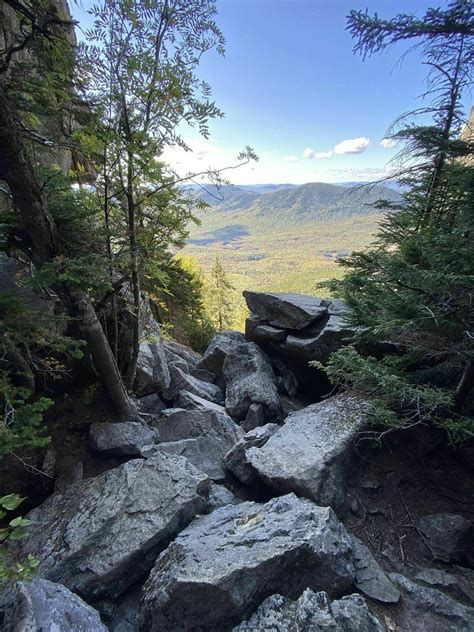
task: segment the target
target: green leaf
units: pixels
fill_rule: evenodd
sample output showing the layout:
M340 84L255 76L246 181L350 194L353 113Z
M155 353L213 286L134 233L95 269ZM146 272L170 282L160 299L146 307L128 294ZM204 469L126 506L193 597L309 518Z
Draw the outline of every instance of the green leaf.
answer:
M6 509L11 511L17 508L26 498L22 498L15 494L9 494L11 495L4 496L0 498L0 505Z

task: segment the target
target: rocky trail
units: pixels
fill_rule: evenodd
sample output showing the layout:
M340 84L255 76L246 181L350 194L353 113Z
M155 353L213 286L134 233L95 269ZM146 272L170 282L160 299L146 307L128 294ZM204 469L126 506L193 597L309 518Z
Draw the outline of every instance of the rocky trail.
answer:
M377 444L370 440L370 402L351 392L333 393L323 373L308 367L308 360L325 361L352 333L343 320L343 303L299 295L244 292L250 311L245 333L218 332L202 356L176 342L161 340L158 325L148 316L154 335L139 346L138 377L142 422L96 422L80 426L81 450L60 458L51 449L46 457L56 490L26 516L32 521L27 538L18 544L21 556L31 552L40 562L35 580L2 597L4 631L162 632L290 632L469 631L474 629L474 461L471 447L455 450L440 444L436 434L421 427L402 434L393 433Z

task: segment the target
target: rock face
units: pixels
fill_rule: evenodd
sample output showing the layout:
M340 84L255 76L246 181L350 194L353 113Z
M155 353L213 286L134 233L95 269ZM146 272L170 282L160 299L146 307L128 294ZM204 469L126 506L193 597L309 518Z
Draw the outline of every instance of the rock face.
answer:
M385 632L385 627L369 610L363 598L356 594L346 596L339 600L331 601L325 592L314 593L311 589L306 589L296 602L279 595L274 595L266 599L250 619L234 628L233 632L322 632L326 631L343 632Z
M380 602L388 604L394 604L399 602L401 596L399 591L390 580L384 572L367 547L360 542L355 536L351 536L353 547L353 557L355 568L355 578L354 585L365 595Z
M351 544L349 536L330 508L322 508L291 494L274 499L263 505L251 502L223 507L193 523L177 537L158 559L144 587L141 605L141 626L149 632L161 630L204 632L222 632L229 629L251 613L257 603L276 592L295 598L307 587L316 590L326 589L333 595L339 595L351 585L354 575Z
M244 295L250 312L269 324L274 327L286 329L302 329L311 324L326 313L328 302L319 298L292 293L260 293L248 291L244 291Z
M288 416L283 426L260 448L255 447L248 450L246 456L249 464L267 484L281 492L293 492L311 499L320 504L344 508L346 480L353 455L353 444L358 433L365 425L364 401L356 395L345 393L305 408Z
M170 375L166 358L163 341L161 337L159 325L148 312L150 310L146 310L146 324L143 325L142 334L142 341L140 342L134 390L138 396L159 392L168 387L170 383Z
M217 376L221 376L223 365L228 353L238 345L246 342L246 338L242 333L234 331L223 331L215 334L197 367L199 369L204 369L213 373Z
M423 516L419 521L419 528L425 536L429 547L436 558L446 562L461 562L467 560L474 563L474 526L472 522L465 518L457 514L443 513L445 514L435 514Z
M260 404L263 411L263 421L268 422L275 422L282 418L283 412L279 395L275 383L275 378L269 358L253 343L246 343L237 346L227 354L223 367L223 371L226 387L226 395L225 406L230 415L236 419L241 421L245 419L252 404Z
M102 623L98 612L86 603L79 597L63 586L40 578L36 578L29 582L20 582L18 586L17 598L15 606L13 632L107 632L107 627Z
M100 475L70 486L62 493L56 493L28 515L32 522L27 540L22 541L23 554L32 553L40 562L39 573L48 579L59 582L87 597L117 596L151 567L157 554L177 532L187 525L194 516L204 508L209 490L209 478L181 457L161 453L148 460L133 460Z
M224 466L228 469L242 482L250 485L256 483L259 479L258 475L254 469L250 464L247 457L247 451L253 447L261 448L280 427L276 424L266 424L246 433L224 457Z
M407 577L397 574L391 574L390 577L403 592L403 607L393 612L392 629L402 632L412 632L416 630L424 630L438 632L471 632L474 628L474 609L458 602L438 590L421 586Z
M95 450L108 452L117 456L140 456L142 450L149 448L153 445L155 438L155 433L148 427L138 422L120 422L116 423L95 423L91 425L90 433L92 445Z
M193 438L220 438L229 451L242 436L243 432L226 413L216 410L188 410L177 408L164 410L156 428L157 440L161 443Z
M163 393L164 399L171 400L176 398L181 391L186 391L215 403L220 404L224 404L224 399L222 391L217 385L202 381L185 372L180 368L174 364L170 364L169 370L171 378L169 386Z
M197 469L206 474L214 481L220 481L225 479L225 470L223 464L223 458L226 453L226 445L222 440L216 437L196 437L198 438L185 439L173 442L161 443L155 447L157 451L172 454L176 454L187 458Z
M355 331L343 321L347 309L342 301L335 299L324 299L296 294L258 293L245 291L244 295L251 313L246 323L246 335L249 340L261 343L267 350L267 347L299 362L305 362L312 360L326 361L331 353L338 349Z

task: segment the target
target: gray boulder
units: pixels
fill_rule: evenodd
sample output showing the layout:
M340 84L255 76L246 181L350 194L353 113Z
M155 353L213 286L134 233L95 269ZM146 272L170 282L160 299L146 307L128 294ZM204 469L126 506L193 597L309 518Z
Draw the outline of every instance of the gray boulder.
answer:
M265 412L262 404L252 403L247 412L245 419L241 424L242 428L247 432L265 424Z
M318 360L322 362L326 362L332 353L339 349L350 336L354 334L354 329L344 322L343 315L337 314L330 314L327 320L323 321L320 330L314 333L297 333L288 335L285 341L282 345L282 350L291 355L309 360Z
M181 391L175 400L175 407L189 410L206 411L210 410L221 413L226 414L225 407L205 399L188 391Z
M432 553L436 558L445 562L462 562L466 560L474 562L474 526L471 521L457 514L448 513L424 515L418 522L419 528L426 538L426 541Z
M416 630L435 632L471 632L474 628L474 608L466 606L437 590L423 586L408 578L398 574L390 574L390 577L402 591L402 607L391 611L392 628L398 632L412 632Z
M248 463L257 472L264 482L281 492L293 492L311 499L318 503L343 509L346 501L345 491L347 478L353 455L353 443L366 421L364 400L352 393L345 393L307 407L288 416L283 426L261 447L250 448L247 452Z
M163 393L165 400L172 400L176 398L181 391L187 391L215 403L220 404L224 404L224 397L222 391L217 385L202 381L185 372L177 366L170 364L169 370L171 378L169 386Z
M92 423L90 431L91 442L94 449L101 452L107 452L117 456L140 456L143 450L150 448L153 444L155 439L155 432L141 423L137 422L118 422L116 423Z
M230 415L238 420L244 420L252 404L261 404L263 411L263 421L276 422L283 417L283 411L277 388L275 384L275 378L270 360L254 343L246 343L237 346L228 353L223 368L223 374L226 386L226 395L225 406Z
M400 592L389 579L367 547L361 542L355 536L351 535L353 550L353 557L355 568L355 578L354 585L365 595L380 602L388 604L394 604L399 602L400 598Z
M258 475L248 461L247 456L247 451L253 447L261 448L280 427L276 424L268 424L258 427L246 433L224 457L224 466L228 469L242 482L249 485L257 483L259 479Z
M213 373L204 369L198 368L191 370L191 372L192 376L202 381L210 383L214 383L216 379L216 375Z
M474 571L459 567L450 568L453 572L447 572L443 570L434 568L424 568L418 572L415 576L416 581L429 587L437 589L447 594L455 599L465 602L470 606L474 606Z
M386 628L370 611L365 601L360 595L353 594L331 602L326 592L314 592L307 588L295 602L280 595L273 595L265 600L251 618L233 629L233 632L375 632L384 632Z
M201 360L197 365L197 369L204 369L213 373L217 376L221 376L224 362L228 353L238 345L246 342L245 336L241 333L236 331L226 331L216 333L212 339Z
M242 502L242 500L236 496L226 487L224 485L213 482L211 488L206 506L204 510L205 514L211 513L221 507Z
M290 495L273 499L264 505L250 502L223 507L194 522L176 538L158 559L144 587L141 605L141 627L149 632L161 630L204 632L221 632L229 629L251 613L257 603L277 592L294 599L307 587L317 591L325 589L332 595L338 595L348 589L353 580L352 548L348 534L331 509L319 507L309 501Z
M158 444L155 448L156 451L179 455L185 457L198 469L206 474L214 481L224 480L225 476L225 470L223 464L223 458L227 451L227 447L224 441L216 437L209 436L186 439Z
M223 441L228 451L242 436L244 431L224 412L209 410L189 410L174 408L164 410L155 428L157 440L161 443L193 438L217 438Z
M101 621L99 613L80 598L65 587L41 578L36 578L29 582L19 582L16 594L16 600L14 608L14 621L13 628L14 632L107 632L107 628Z
M158 415L162 410L167 407L165 405L157 394L153 393L154 394L147 395L140 398L139 401L140 412L145 415Z
M146 324L143 325L142 338L139 347L136 375L134 386L134 390L138 396L159 392L168 387L170 383L170 376L162 338L160 334L160 329L158 324L151 315L148 315Z
M315 322L326 314L329 301L315 297L292 293L261 293L249 291L244 291L243 294L245 298L249 309L252 314L257 316L270 325L274 327L286 329L302 329Z
M166 340L164 344L165 351L170 353L175 356L179 357L186 362L190 370L196 367L202 357L201 355L190 348L186 346L181 344L174 340Z
M182 457L160 453L149 460L133 460L97 476L67 487L63 493L56 493L27 515L32 522L27 538L21 541L22 555L30 553L40 561L39 573L48 579L59 582L87 597L117 596L150 569L157 554L173 536L189 523L192 518L204 508L209 490L209 479Z

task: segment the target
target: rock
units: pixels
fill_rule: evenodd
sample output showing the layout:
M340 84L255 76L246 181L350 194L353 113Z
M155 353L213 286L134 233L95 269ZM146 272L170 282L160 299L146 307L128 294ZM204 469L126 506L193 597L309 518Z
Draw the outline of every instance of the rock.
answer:
M57 453L55 449L51 444L47 448L46 452L41 468L42 472L47 476L52 479L56 475L57 463Z
M261 404L257 404L253 403L249 408L246 415L245 419L241 425L246 432L254 429L265 424L265 414L263 406Z
M171 379L169 387L162 393L166 400L172 400L177 397L180 391L188 391L202 398L218 404L224 404L224 397L220 388L216 385L201 381L191 375L186 373L178 367L171 364L169 368Z
M286 363L274 356L271 360L275 371L279 379L279 389L281 393L286 394L292 399L296 396L299 384L294 372L289 369Z
M295 602L280 595L273 595L265 600L251 618L233 629L233 632L301 632L385 632L385 626L370 612L365 601L360 595L352 594L331 602L326 592L315 593L307 588Z
M394 620L392 629L398 632L428 631L437 632L471 632L474 628L474 609L458 602L438 590L421 586L412 580L399 574L389 574L390 578L403 591L402 608L391 611L391 616Z
M355 536L351 535L353 550L353 559L355 567L355 577L354 586L365 595L380 602L388 604L394 604L399 602L400 598L400 592L389 579L367 547L359 540Z
M246 343L237 346L228 353L223 367L223 371L226 387L226 395L225 406L230 415L238 420L244 420L252 404L260 404L263 409L264 421L276 422L283 417L283 411L275 382L275 378L269 358L253 343Z
M35 578L30 582L19 582L18 587L14 615L14 632L107 632L107 628L101 621L99 613L80 598L62 585L39 578Z
M142 329L142 339L139 346L139 350L134 390L138 396L146 395L152 393L159 392L168 387L170 383L170 375L164 349L163 341L160 334L160 327L149 313Z
M73 458L71 459L67 459L61 463L61 467L58 468L58 473L55 482L55 492L62 491L69 485L81 482L84 477L84 465L83 461L78 461Z
M180 369L185 373L190 373L189 365L183 359L173 354L171 355L174 355L174 359L170 359L168 355L167 354L168 366L169 368L174 367L176 367Z
M242 333L234 331L217 332L212 339L201 360L196 367L199 369L204 369L213 373L217 376L221 376L224 362L229 352L239 345L246 342L245 336Z
M223 464L223 458L225 455L228 447L225 442L217 437L207 436L194 438L184 439L177 441L161 443L155 446L155 451L165 452L169 454L176 454L187 458L195 467L209 476L209 478L215 481L224 480L225 476L225 472Z
M212 410L223 414L227 414L224 406L212 402L187 391L181 391L176 398L175 403L176 407L189 410L205 411Z
M256 604L270 594L278 592L294 599L307 587L316 590L324 589L336 596L350 587L354 576L350 538L344 528L330 508L322 508L292 494L273 499L264 505L251 502L223 507L195 521L174 540L158 559L144 587L141 605L141 627L148 632L163 630L203 632L221 632L237 624L245 617L250 615Z
M157 439L160 443L178 441L193 438L217 438L223 441L229 451L243 435L243 431L226 413L212 410L187 410L175 408L163 411L161 418L155 427Z
M166 340L164 344L166 351L171 353L179 357L186 362L190 370L196 367L202 357L201 355L190 348L177 342L173 340Z
M429 547L436 558L445 562L462 562L466 560L474 562L474 526L472 522L458 514L444 513L423 516L418 523L419 530L425 535Z
M223 485L212 482L211 488L206 506L204 510L204 513L208 514L221 507L242 502L238 497L233 494L230 490Z
M192 376L202 381L210 383L214 383L216 379L216 375L213 373L204 369L200 369L196 368L191 371Z
M327 321L323 322L320 330L314 335L301 333L288 335L282 347L285 352L309 360L318 360L322 362L326 362L331 354L341 347L348 338L354 334L354 329L350 326L345 324L343 317L339 315L330 315Z
M140 413L147 415L157 415L167 407L165 405L157 394L155 393L140 398L139 403Z
M246 300L249 311L274 327L286 329L302 329L324 316L327 312L327 307L330 302L316 297L308 296L292 293L260 293L248 291L244 291L243 294Z
M437 589L449 595L455 599L465 602L469 605L474 606L474 572L463 569L464 573L460 575L446 572L446 571L434 568L424 568L415 575L415 580L420 583L432 588ZM466 571L470 574L469 578L463 576Z
M249 485L256 483L259 479L257 474L254 469L249 463L247 457L247 451L252 447L262 447L279 428L278 424L268 424L258 427L246 433L224 457L224 465L242 482Z
M260 476L264 482L280 492L293 492L311 499L320 504L334 506L340 509L345 509L346 497L345 490L347 477L353 454L353 443L366 421L364 412L365 402L359 397L350 393L345 393L307 407L288 416L283 426L261 447L250 448L246 454L248 462Z
M153 444L155 440L155 432L141 423L137 422L118 422L116 423L94 423L91 425L90 434L92 445L95 450L102 452L108 452L117 456L140 456L143 450L149 449Z
M275 327L274 326L262 323L260 318L255 319L255 317L251 316L246 320L246 338L251 341L258 342L263 342L272 341L279 342L284 341L288 333L287 330Z
M33 554L40 562L38 572L48 579L62 583L70 589L90 598L105 596L116 597L150 569L157 554L177 532L187 525L194 516L204 508L209 490L209 479L182 457L160 453L148 460L133 460L97 476L67 487L63 493L56 493L27 515L32 522L26 539L21 541L22 555Z

